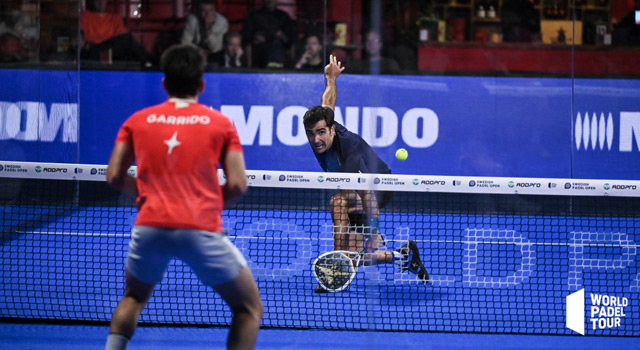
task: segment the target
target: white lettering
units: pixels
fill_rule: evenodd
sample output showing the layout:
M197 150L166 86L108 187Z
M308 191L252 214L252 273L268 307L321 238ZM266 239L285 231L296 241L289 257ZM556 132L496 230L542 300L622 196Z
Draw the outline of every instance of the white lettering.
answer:
M620 139L619 150L622 152L631 152L633 147L633 140L635 140L636 146L640 151L640 112L620 112Z
M334 115L336 121L341 124L345 126L348 130L354 133L359 133L359 107L345 107L345 113L346 117L344 119L342 113L341 108L336 107Z
M398 119L396 113L392 110L386 107L364 107L362 111L363 122L362 127L362 138L370 145L376 147L385 147L394 143L397 139L398 127ZM378 128L380 132L378 135Z
M54 141L62 128L61 138L62 142L68 143L77 142L78 136L78 105L71 103L52 103L49 113L47 113L46 105L40 102L20 101L15 103L5 102L0 102L0 139L13 139L27 141Z
M427 148L433 145L437 140L439 132L439 123L438 116L431 109L425 108L412 108L405 113L402 120L402 130L401 132L402 138L407 145L416 148ZM419 129L419 120L422 120L422 128ZM422 135L419 135L420 131Z
M21 112L17 105L13 104L10 104L7 109L7 116L6 120L5 129L9 138L19 139L26 140L32 140L32 139L24 135L19 136L21 120Z
M277 121L276 134L279 141L285 145L292 146L298 146L303 145L308 142L302 119L307 110L307 108L299 106L290 106L281 110L277 117Z
M255 141L256 135L259 130L259 135L258 144L262 146L267 146L272 145L273 131L273 120L274 110L273 106L251 106L249 112L248 118L245 118L244 107L240 105L222 105L220 111L225 115L229 117L235 126L238 133L239 138L242 145L253 145Z

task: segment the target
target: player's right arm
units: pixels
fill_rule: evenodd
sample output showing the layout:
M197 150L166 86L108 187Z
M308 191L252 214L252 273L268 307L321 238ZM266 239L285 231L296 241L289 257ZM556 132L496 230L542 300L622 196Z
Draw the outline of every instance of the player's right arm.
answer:
M325 89L322 95L322 106L331 108L334 111L337 99L337 88L336 81L341 72L344 71L345 67L341 66L341 62L337 61L337 57L333 55L330 55L329 63L325 67Z
M239 151L228 151L222 161L223 170L226 176L226 183L223 187L224 205L226 208L233 204L236 200L246 192L248 187L243 153Z

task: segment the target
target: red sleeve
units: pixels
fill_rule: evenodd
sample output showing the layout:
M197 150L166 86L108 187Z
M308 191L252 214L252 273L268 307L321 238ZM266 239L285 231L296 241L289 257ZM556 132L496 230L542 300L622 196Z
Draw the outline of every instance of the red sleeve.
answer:
M235 127L231 121L226 118L223 118L228 120L227 143L226 141L225 150L226 152L233 151L243 152L243 151L237 132Z
M122 125L119 131L115 140L115 143L119 143L122 142L130 144L133 144L132 139L132 135L130 123L130 119L129 119Z

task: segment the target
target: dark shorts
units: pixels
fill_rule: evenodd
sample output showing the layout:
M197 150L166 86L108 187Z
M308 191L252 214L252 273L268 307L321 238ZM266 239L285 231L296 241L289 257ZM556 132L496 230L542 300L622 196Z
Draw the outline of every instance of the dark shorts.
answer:
M368 230L366 229L367 223L367 218L364 212L357 212L349 214L349 223L350 231L353 232L354 231L358 233L367 233ZM395 192L387 191L376 191L375 194L378 205L378 209L383 209L393 198Z

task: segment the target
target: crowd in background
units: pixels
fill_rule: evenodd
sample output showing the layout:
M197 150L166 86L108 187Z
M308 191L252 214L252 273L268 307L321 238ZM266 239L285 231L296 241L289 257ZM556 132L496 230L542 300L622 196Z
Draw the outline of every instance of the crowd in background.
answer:
M239 69L249 68L254 69L313 71L321 70L330 54L339 55L351 73L395 74L416 71L417 33L407 32L407 28L397 28L380 23L373 25L363 20L360 43L356 44L358 50L344 50L332 43L335 38L324 38L321 32L298 32L298 24L289 14L278 7L278 0L261 0L242 22L239 31L230 30L229 19L217 10L215 0L193 0L191 12L179 24L179 35L168 38L160 38L152 50L142 44L125 24L122 15L106 11L110 0L59 1L41 3L31 0L7 0L0 11L0 62L43 62L112 64L125 63L151 69L156 66L163 49L177 42L195 44L206 51L209 70ZM534 11L529 0L504 0L502 29L504 42L535 42L540 40L540 18L529 14ZM614 44L640 45L640 25L635 24L632 12L617 24L613 36ZM423 15L421 11L429 7L420 5L415 16ZM55 16L60 13L75 14L77 16ZM636 0L635 9L640 9L640 0ZM39 5L35 12L30 10Z
M288 13L277 7L278 0L256 0L256 7L242 22L239 30L230 30L229 20L217 9L215 0L203 0L193 1L191 10L182 21L179 34L172 37L158 37L159 42L153 48L145 47L126 25L121 14L109 12L107 8L113 0L98 0L42 2L36 16L29 16L30 0L8 0L12 5L1 8L0 19L0 62L22 62L77 63L99 65L120 65L124 63L137 67L154 69L163 50L174 43L190 43L201 47L207 55L208 70L241 69L258 69L304 71L322 70L330 53L338 55L353 73L398 73L415 69L415 58L406 63L406 48L398 50L384 45L384 29L374 30L362 29L361 51L343 50L339 47L331 45L333 38L324 38L322 28L300 33L297 22ZM79 18L71 15L80 12ZM415 56L415 50L407 56Z

